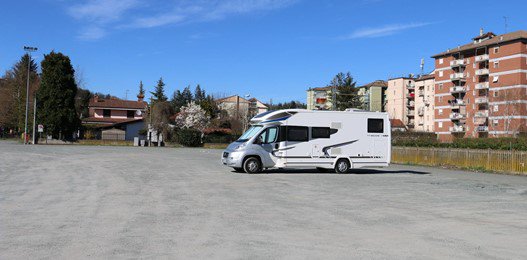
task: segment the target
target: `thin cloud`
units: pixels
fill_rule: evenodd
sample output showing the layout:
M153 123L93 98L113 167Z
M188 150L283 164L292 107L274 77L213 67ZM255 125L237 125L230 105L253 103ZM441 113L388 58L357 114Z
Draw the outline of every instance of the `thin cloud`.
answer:
M163 3L164 6L163 11L160 11L159 5L146 0L85 0L80 4L76 4L66 9L69 15L85 24L79 35L79 39L88 40L100 39L115 30L124 29L132 29L151 28L170 25L197 22L204 22L216 20L225 19L233 15L247 14L257 12L268 11L287 7L301 0L191 0L177 0L171 3Z
M396 34L409 29L422 27L432 24L430 23L410 23L408 24L397 24L385 25L380 27L372 28L365 28L357 30L343 38L346 39L371 38L387 36Z

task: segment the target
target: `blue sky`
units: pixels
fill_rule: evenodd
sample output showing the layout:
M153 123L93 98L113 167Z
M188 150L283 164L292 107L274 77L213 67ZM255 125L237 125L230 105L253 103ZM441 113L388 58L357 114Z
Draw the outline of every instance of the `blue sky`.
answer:
M527 30L526 1L445 1L329 0L168 0L164 1L144 0L34 0L30 1L3 1L0 5L0 70L5 71L24 54L21 46L28 45L39 47L35 57L40 62L44 54L54 50L70 56L74 67L80 72L88 89L108 93L124 98L127 89L129 98L135 97L140 79L150 91L161 75L167 85L167 95L188 85L200 84L210 93L225 95L231 94L250 95L267 102L272 98L273 102L293 100L305 101L307 88L325 86L336 73L350 71L359 84L400 75L419 72L420 58L426 58L426 70L433 70L431 55L467 42L478 33L480 27L499 34L505 32L504 16L508 17L508 31Z

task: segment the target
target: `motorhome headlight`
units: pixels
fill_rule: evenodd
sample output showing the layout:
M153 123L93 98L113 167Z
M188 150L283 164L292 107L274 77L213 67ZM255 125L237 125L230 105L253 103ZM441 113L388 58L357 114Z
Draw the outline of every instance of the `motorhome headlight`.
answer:
M234 149L236 150L240 150L244 148L245 148L245 147L247 143L243 143L239 145Z

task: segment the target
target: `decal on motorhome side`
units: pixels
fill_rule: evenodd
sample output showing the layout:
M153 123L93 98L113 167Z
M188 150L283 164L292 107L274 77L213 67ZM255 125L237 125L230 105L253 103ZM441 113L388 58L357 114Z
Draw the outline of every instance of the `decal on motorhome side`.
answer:
M328 152L329 149L334 148L340 147L354 143L358 141L358 140L359 139L347 142L336 144L328 146L322 148L322 152L325 153L323 154L329 157L330 156Z

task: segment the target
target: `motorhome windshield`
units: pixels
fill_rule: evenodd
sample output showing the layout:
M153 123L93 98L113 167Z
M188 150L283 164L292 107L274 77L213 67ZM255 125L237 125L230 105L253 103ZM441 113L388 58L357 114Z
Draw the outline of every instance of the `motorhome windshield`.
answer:
M239 142L245 142L247 141L258 133L263 127L264 126L258 125L254 125L256 126L252 126L236 141Z

